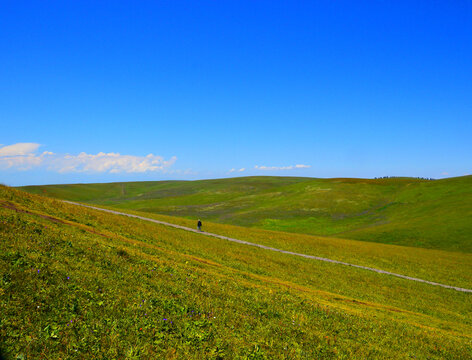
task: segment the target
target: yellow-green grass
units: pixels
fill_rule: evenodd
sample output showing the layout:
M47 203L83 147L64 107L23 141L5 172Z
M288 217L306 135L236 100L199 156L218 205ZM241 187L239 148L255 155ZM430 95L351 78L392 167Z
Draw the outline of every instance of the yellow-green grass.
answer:
M472 254L440 250L410 247L376 243L345 239L274 231L208 222L204 222L203 227L205 232L217 234L268 246L283 250L327 258L363 266L371 267L421 279L469 289L472 289ZM141 216L191 228L196 228L197 220L136 211L119 209L121 212ZM101 206L102 208L113 210L113 207Z
M191 218L200 217L207 221L273 230L353 239L401 245L466 252L472 252L472 176L431 181L409 178L373 179L327 179L272 177L255 177L194 181L179 181L59 185L24 187L26 191L66 199L110 206L121 209L142 211Z
M166 358L373 358L407 358L468 359L472 352L471 295L368 272L267 251L122 216L112 215L1 187L0 192L0 272L0 302L1 320L0 331L5 351L12 356L23 354L32 358Z

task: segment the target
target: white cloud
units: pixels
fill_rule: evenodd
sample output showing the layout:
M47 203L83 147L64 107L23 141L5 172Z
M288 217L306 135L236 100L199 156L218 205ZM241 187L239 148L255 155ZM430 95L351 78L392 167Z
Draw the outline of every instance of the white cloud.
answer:
M259 166L257 165L253 168L260 170L268 171L285 170L291 170L298 169L309 168L312 166L310 165L296 164L298 165L283 166L277 167L279 166Z
M441 175L446 176L450 174L447 172L442 172Z
M77 155L67 155L53 162L50 167L62 173L69 172L100 172L119 173L123 172L128 173L138 173L158 171L164 171L174 164L177 159L174 157L165 161L163 157L151 154L144 156L122 155L118 153L105 153L101 152L97 154L88 154L83 152Z
M38 156L34 155L16 156L4 156L0 157L0 169L4 169L15 168L19 170L27 170L37 166L41 165L43 161L43 156Z
M44 152L39 155L35 154L36 150L40 147L40 144L34 143L18 143L16 144L4 146L0 148L0 169L16 168L18 170L27 170L39 166L43 163L46 156L53 153L48 152Z
M34 154L35 151L39 148L40 144L34 143L18 143L16 144L4 146L0 148L0 157L11 156L21 156Z
M42 166L50 170L62 173L73 172L104 173L131 173L158 172L165 172L178 160L175 156L167 160L160 156L150 154L146 156L122 155L118 153L108 153L88 154L84 152L74 155L67 154L63 155L55 154L49 151L45 151L39 155L34 153L40 144L26 143L19 143L0 148L0 169L7 169L11 168L19 170L27 170L36 167Z
M229 170L229 173L238 172L243 172L247 169L243 168L237 169L233 168Z

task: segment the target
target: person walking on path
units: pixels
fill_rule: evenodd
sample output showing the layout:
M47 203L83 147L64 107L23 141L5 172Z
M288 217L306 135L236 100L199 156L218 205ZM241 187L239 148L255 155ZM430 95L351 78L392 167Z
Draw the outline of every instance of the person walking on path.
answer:
M202 223L200 219L198 219L197 226L199 231L202 231L201 226L202 228Z

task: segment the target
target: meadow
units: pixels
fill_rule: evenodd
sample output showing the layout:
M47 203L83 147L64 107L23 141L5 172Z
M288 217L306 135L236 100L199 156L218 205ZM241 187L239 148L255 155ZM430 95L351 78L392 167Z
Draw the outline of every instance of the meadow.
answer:
M127 210L132 210L191 219L201 218L211 222L262 229L410 246L423 248L448 250L472 253L472 175L432 181L412 178L361 179L324 179L281 177L253 177L192 181L135 182L127 183L56 185L23 187L25 191L63 199L78 201Z
M470 359L472 355L472 297L468 294L352 268L272 252L135 219L84 208L2 186L0 190L0 335L3 352L13 359L151 359L156 358L187 359L393 359ZM276 247L327 256L391 270L403 270L409 275L471 288L472 258L467 253L389 245L204 222L205 230L267 244ZM193 219L156 215L151 216L177 223L195 225ZM290 179L295 184L304 180Z

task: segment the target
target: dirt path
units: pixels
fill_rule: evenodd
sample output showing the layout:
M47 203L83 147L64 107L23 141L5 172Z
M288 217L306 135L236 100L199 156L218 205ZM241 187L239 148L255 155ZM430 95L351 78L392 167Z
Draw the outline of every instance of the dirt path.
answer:
M131 217L164 225L188 231L229 241L273 251L320 261L328 262L362 269L405 279L450 289L462 292L472 293L472 290L438 283L416 278L394 273L374 268L343 262L326 258L320 257L288 251L270 247L263 245L220 235L206 232L202 232L198 230L149 218L101 208L70 201L62 200L65 202L71 204L89 208L114 214Z

